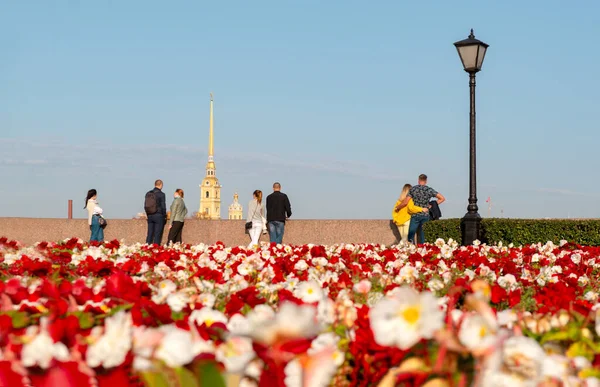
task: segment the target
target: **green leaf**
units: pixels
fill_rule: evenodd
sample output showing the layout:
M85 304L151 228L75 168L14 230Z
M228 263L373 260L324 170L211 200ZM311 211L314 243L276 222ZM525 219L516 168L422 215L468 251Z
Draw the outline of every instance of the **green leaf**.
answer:
M571 340L576 341L580 339L581 335L581 327L580 327L575 324L570 324L568 327L567 331Z
M590 368L580 371L579 376L581 378L589 378L591 377L600 378L600 370L595 369L591 368Z
M92 328L95 324L95 319L92 313L86 312L77 311L72 313L74 316L78 318L79 324L81 329L87 329Z
M600 353L600 342L598 343L597 343L590 339L585 337L583 338L582 339L582 343L583 342L594 351L595 355L596 354Z
M26 312L18 311L7 311L6 314L11 317L12 321L12 324L13 328L18 329L26 327L30 324L30 319L27 313Z
M197 378L199 387L226 387L225 381L221 372L219 368L215 362L209 361L198 361L192 365L194 372Z
M153 372L147 371L149 372L142 372L140 373L146 387L171 387L166 377L161 373L157 372Z
M591 361L594 356L593 350L586 345L585 343L581 342L574 342L569 348L565 354L570 358L574 358L578 356L582 356L586 358Z
M180 386L189 387L198 387L200 386L198 380L197 380L195 375L189 370L185 368L181 367L175 370L176 373L179 380L179 382Z
M178 312L172 311L172 315L171 317L174 321L181 320L184 318L184 313L182 311Z
M541 340L541 344L543 344L550 341L561 341L568 340L569 338L569 332L565 331L558 331L554 332L550 332L543 335Z
M109 316L110 316L114 315L120 311L125 311L129 310L133 308L133 304L121 304L123 305L118 305L112 308L107 314Z

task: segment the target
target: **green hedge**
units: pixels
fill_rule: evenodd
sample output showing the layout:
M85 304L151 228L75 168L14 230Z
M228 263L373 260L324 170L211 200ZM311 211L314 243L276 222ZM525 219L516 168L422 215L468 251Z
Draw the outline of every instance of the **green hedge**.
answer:
M482 230L481 241L488 244L502 242L506 245L512 242L515 246L550 241L557 243L561 240L565 240L583 245L594 246L600 246L600 220L549 220L527 219L505 219L490 218L482 220ZM451 238L459 242L461 241L460 219L445 219L440 221L427 222L424 229L427 242L433 242L438 238L447 239Z

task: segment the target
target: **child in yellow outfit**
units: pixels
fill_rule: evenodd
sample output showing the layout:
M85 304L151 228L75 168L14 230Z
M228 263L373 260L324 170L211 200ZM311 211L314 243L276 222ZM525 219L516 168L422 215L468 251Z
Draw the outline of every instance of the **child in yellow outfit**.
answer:
M411 198L406 206L401 207L401 203L403 202L412 186L409 184L405 184L402 190L400 197L396 203L392 212L392 218L399 232L402 241L406 243L408 242L408 234L411 216L411 215L423 212L428 212L428 209L416 206Z

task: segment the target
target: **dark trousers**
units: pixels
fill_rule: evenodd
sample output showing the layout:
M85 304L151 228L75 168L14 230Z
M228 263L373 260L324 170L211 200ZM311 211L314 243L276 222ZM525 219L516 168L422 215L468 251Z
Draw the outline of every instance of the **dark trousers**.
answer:
M166 219L164 215L160 214L153 214L148 216L147 222L148 224L148 231L146 241L147 244L156 244L160 245L162 240L163 233Z
M168 243L172 242L175 243L181 243L182 241L182 231L184 224L184 222L178 221L173 221L172 224L171 228L168 235Z

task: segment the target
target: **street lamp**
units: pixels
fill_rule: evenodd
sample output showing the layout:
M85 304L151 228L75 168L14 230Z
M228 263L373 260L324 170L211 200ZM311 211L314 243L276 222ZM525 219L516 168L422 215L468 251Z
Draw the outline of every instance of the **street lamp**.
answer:
M466 39L454 43L459 55L465 71L469 73L470 101L470 158L469 181L469 195L467 211L461 222L462 245L470 245L480 238L480 228L481 218L478 212L476 185L476 122L475 99L475 88L476 84L475 79L476 75L481 69L486 52L489 45L476 39L471 28L470 36Z

